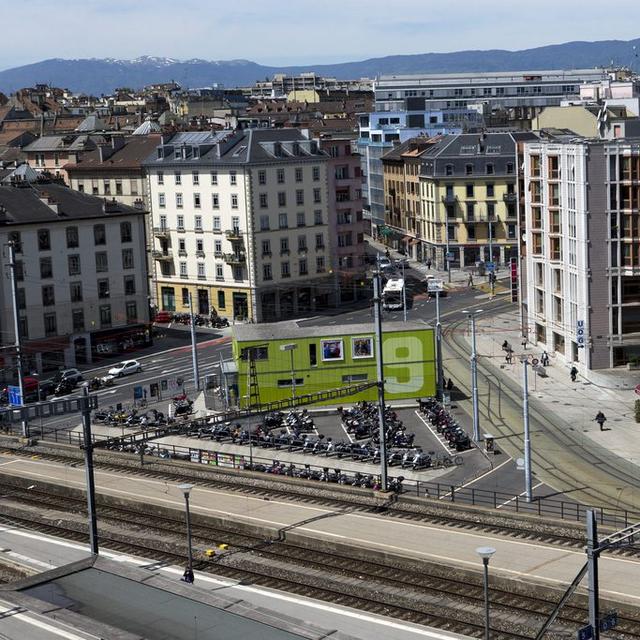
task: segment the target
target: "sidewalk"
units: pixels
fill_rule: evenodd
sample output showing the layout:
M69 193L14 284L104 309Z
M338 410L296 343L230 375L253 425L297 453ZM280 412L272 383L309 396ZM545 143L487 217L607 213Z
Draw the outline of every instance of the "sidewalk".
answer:
M569 371L571 366L560 357L550 354L550 364L546 369L547 377L540 377L529 367L529 396L544 402L558 419L558 428L569 428L582 433L584 438L590 440L626 460L640 465L640 424L635 422L634 403L638 397L632 389L616 388L617 372L612 371L600 372L597 385L579 374L576 383L571 382ZM483 318L481 314L477 320L477 348L480 361L491 360L493 365L500 368L503 374L514 379L522 387L522 365L519 358L523 353L540 359L542 349L529 344L523 348L517 311L513 310L501 315ZM511 365L507 363L501 346L505 339L509 342L514 351ZM605 431L601 431L594 419L600 409L607 416ZM468 330L465 335L470 342ZM600 382L608 383L605 388Z

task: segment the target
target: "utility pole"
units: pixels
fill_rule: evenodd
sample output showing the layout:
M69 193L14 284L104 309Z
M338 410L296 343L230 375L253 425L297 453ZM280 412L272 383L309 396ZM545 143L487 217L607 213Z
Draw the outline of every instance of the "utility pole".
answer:
M442 401L444 394L444 382L442 356L442 333L440 314L440 302L439 304L440 292L438 288L435 293L436 299L436 350L437 372L437 391L438 399Z
M93 457L93 443L91 429L91 411L89 399L89 392L88 383L83 383L83 395L80 400L83 426L84 455L86 482L87 504L89 524L89 539L91 552L94 556L99 554L98 544L97 521L95 498L95 487Z
M402 264L403 288L402 295L403 293L403 319L406 324L407 321L407 312L406 295L406 291L405 268L405 264L403 261Z
M384 382L383 363L382 334L382 321L380 287L380 272L378 268L373 275L373 293L375 336L375 349L377 376L378 398L378 412L380 447L381 485L381 491L387 491L388 487L385 423L384 415L385 411Z
M524 461L525 483L525 497L527 502L531 502L533 498L532 493L531 460L531 446L529 420L528 393L528 366L529 364L527 356L522 356L521 360L523 365L523 412L524 440L523 444L524 448Z
M493 265L493 224L491 219L488 215L489 220L488 224L489 238L489 262ZM495 264L489 272L489 277L491 297L493 298L495 294Z
M472 385L473 426L473 438L476 443L480 443L479 407L478 394L477 369L477 357L476 334L476 324L475 319L477 314L481 313L481 310L467 311L465 309L464 313L469 315L471 327L472 345L472 350L470 360L471 367Z
M192 359L194 382L197 391L200 391L200 382L198 362L197 347L196 334L194 318L192 298L191 292L189 292L190 325L191 331Z
M447 215L445 228L446 242L445 267L448 274L448 283L451 283L451 270L450 261L449 254L450 256L449 235L449 231L448 212L444 212L446 217Z
M598 540L596 515L594 510L590 509L586 511L587 521L587 546L588 586L589 623L592 628L593 640L599 640L600 635L599 597L598 562L598 558L600 551Z
M16 364L18 380L18 384L20 391L20 405L22 416L22 436L26 438L29 436L29 431L28 422L25 411L22 411L25 405L23 376L22 355L18 302L18 292L15 255L17 242L11 241L8 243L9 249L9 267L11 275L11 282L13 309L13 313L15 341Z

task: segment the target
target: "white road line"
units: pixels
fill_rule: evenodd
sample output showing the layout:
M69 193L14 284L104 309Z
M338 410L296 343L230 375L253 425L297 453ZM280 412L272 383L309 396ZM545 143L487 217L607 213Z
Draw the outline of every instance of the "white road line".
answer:
M505 465L512 461L511 459L507 459L499 465L479 476L463 484L458 487L459 489L464 488L473 484L483 478L493 473ZM450 496L451 492L447 492L446 494L442 495L439 499L443 499Z
M451 450L442 441L438 434L433 429L429 423L424 419L418 410L415 411L416 416L422 421L439 443L445 450L450 456Z
M521 497L526 494L526 490L521 493L500 504L495 507L498 509L516 500L516 498ZM545 483L541 482L540 482L539 483L532 487L532 491L541 486Z

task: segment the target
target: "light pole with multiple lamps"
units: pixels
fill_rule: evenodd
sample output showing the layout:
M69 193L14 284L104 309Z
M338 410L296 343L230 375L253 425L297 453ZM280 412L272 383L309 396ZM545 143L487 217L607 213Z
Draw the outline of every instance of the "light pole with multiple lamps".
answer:
M195 487L191 484L181 484L177 486L183 493L185 501L186 516L187 538L188 561L187 568L184 573L183 580L188 583L193 583L194 579L193 568L192 539L191 528L190 510L189 499L191 490Z
M286 344L280 345L280 351L288 351L290 354L291 378L291 385L292 403L294 407L296 403L296 382L295 378L294 357L294 352L299 346L295 343L290 343Z
M486 546L488 547L477 547L476 552L482 560L484 573L483 577L484 593L485 623L485 640L490 640L490 617L489 594L489 575L488 570L490 558L495 554L496 550L495 548Z
M470 320L472 343L472 350L470 359L471 363L472 389L473 427L473 438L476 443L480 442L479 407L478 392L477 369L476 323L476 316L482 312L482 310L463 310L462 313L467 314Z

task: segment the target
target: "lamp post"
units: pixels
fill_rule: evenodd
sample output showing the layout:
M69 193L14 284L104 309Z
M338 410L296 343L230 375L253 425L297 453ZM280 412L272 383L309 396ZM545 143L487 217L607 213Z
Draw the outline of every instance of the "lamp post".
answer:
M523 367L523 420L524 432L523 437L524 459L525 485L525 496L527 502L532 502L532 496L531 459L531 447L529 421L528 394L528 369L529 361L525 354L520 357Z
M187 568L184 573L183 580L189 583L193 583L194 579L193 570L192 541L191 526L189 500L190 492L195 486L187 483L178 485L178 489L182 490L185 500L187 535L188 561Z
M480 440L479 409L478 393L477 370L476 326L475 317L483 311L477 310L471 311L463 309L463 313L468 315L471 324L472 350L470 359L471 369L473 420L473 439L477 444Z
M295 343L289 343L280 346L281 351L288 351L290 354L291 378L291 387L292 401L294 408L296 403L296 385L295 376L294 361L294 357L293 353L299 346Z
M490 620L489 597L489 578L488 567L490 558L495 554L496 549L492 547L477 547L476 552L480 557L482 559L484 572L483 580L484 588L485 623L485 640L490 640Z

